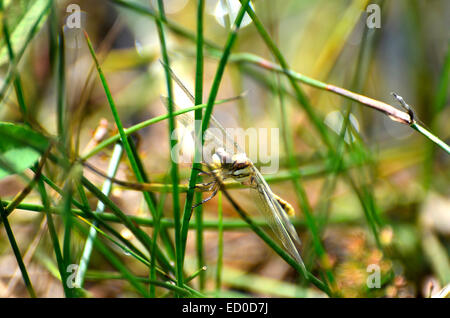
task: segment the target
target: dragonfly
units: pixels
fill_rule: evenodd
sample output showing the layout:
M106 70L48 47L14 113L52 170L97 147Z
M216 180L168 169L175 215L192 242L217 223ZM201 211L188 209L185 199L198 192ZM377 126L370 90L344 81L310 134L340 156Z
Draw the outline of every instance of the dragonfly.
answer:
M211 122L209 126L219 130L215 130L207 129L204 136L205 144L213 143L213 153L210 161L207 165L210 171L201 170L201 173L214 177L211 182L201 184L196 187L204 191L212 191L211 195L199 203L202 204L212 199L220 189L221 180L230 179L234 180L250 188L259 198L260 211L273 232L276 238L287 252L304 268L304 264L298 250L301 245L301 242L295 229L289 218L295 214L294 208L286 201L274 193L269 186L260 172L242 149L232 138L229 134L214 116L211 116ZM195 100L193 95L176 75L170 67L161 62L169 71L170 76L181 89L190 101L195 105ZM183 125L192 127L194 122L194 117L191 111L177 116L177 121ZM162 98L164 104L168 108L168 98ZM174 103L172 103L176 110L182 109ZM222 137L213 133L220 130ZM231 153L227 144L233 145Z

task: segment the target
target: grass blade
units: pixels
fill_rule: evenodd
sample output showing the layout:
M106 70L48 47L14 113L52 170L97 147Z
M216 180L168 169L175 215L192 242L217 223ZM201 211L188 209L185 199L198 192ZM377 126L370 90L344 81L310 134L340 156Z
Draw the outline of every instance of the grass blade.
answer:
M66 297L71 297L72 293L71 289L68 288L67 283L67 273L63 257L62 255L58 237L51 213L50 201L47 194L42 177L38 182L38 188L41 196L41 200L43 205L43 209L45 212L47 218L47 222L50 236L52 242L56 260L64 292Z
M199 0L197 4L197 35L196 58L195 94L194 99L194 104L198 105L202 104L203 94L203 73L204 69L203 50L203 25L204 21L203 17L205 4L203 0ZM201 154L199 145L195 142L194 157L194 162L191 170L191 174L189 180L189 189L187 193L184 207L181 238L183 242L186 242L189 226L189 222L191 218L194 195L194 188L197 182L201 182L198 172L200 165ZM198 265L199 268L203 267L205 263L203 252L203 228L202 223L203 221L202 208L200 204L196 210L196 221L197 227L196 242ZM194 118L196 123L201 122L203 114L203 112L201 108L195 110ZM204 272L200 272L200 282L199 284L200 290L204 290L205 280ZM197 138L201 132L199 125L195 125L195 140L199 140ZM196 204L200 203L202 199L202 194L198 193L196 196ZM185 252L185 243L183 245L183 256Z
M84 32L87 43L92 57L94 61L100 78L108 100L109 105L119 132L122 143L132 168L135 175L137 179L141 184L144 180L131 147L129 143L128 139L124 131L124 128L118 113L110 90L103 72L96 57L92 44L86 32ZM156 214L156 210L154 205L148 192L143 192L144 198L151 213L154 217ZM149 253L151 250L151 244L147 244L145 245ZM147 234L145 241L149 242Z
M34 290L30 279L24 263L19 249L17 244L12 230L7 217L6 212L2 204L0 207L0 215L5 228L6 233L15 256L22 275L23 280L30 296L30 297L35 298L36 294Z
M0 102L2 102L5 96L8 89L9 85L14 79L17 74L17 66L25 51L32 39L38 31L40 26L44 20L48 13L51 7L52 1L50 0L40 0L35 2L36 10L30 11L33 16L36 15L36 19L32 18L34 23L30 24L27 20L24 24L32 26L30 27L25 38L22 42L23 44L17 49L18 53L15 54L15 59L13 63L10 63L9 68L2 87L0 90ZM8 56L7 49L4 47L0 53L1 59L8 60ZM16 42L14 38L15 31L12 35L13 39L11 40L14 54L16 50L14 43ZM22 35L22 31L18 32L20 38Z
M97 230L92 226L89 231L88 239L86 241L79 265L76 278L76 283L78 287L83 287L84 283L84 279L88 266L93 247L93 242L96 238ZM116 144L109 166L108 171L108 176L114 177L116 173L123 153L123 149L120 144ZM107 179L103 185L102 192L108 197L110 193L112 188L112 182ZM96 210L97 213L100 213L104 212L105 205L101 202L98 202ZM96 227L98 225L96 221L93 222Z
M217 252L216 275L216 292L219 292L221 288L222 277L223 257L223 215L222 198L222 194L220 191L218 194L218 239L217 248L218 252Z
M181 237L180 209L178 183L179 183L178 166L175 158L171 158L171 168L170 172L173 188L173 192L172 196L173 200L173 216L175 225L174 229L175 233L176 270L177 284L179 287L183 287L183 250ZM176 145L177 141L171 138L175 129L175 120L173 114L174 109L173 100L172 81L168 69L165 68L166 87L168 99L169 127L170 149L173 149ZM156 20L156 24L160 43L162 59L165 65L169 66L169 60L162 21L165 21L164 5L162 1L158 0L159 19Z

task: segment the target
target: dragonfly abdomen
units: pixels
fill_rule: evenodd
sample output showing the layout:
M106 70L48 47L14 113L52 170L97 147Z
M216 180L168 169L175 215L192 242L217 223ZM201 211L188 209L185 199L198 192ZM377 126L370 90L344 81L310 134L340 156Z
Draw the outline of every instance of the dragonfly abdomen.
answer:
M279 195L273 194L275 198L278 202L284 211L290 216L295 216L295 211L291 204L290 204L286 201L278 196Z

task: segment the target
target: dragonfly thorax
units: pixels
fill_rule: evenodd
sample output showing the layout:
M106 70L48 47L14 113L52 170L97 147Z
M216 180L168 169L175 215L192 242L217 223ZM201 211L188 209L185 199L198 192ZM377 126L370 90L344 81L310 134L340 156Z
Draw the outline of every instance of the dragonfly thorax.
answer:
M223 148L217 148L216 152L213 154L212 159L213 165L215 170L221 170L222 178L232 178L237 181L242 183L250 181L251 182L253 174L252 163L248 158L245 153L239 153L232 155L224 150Z

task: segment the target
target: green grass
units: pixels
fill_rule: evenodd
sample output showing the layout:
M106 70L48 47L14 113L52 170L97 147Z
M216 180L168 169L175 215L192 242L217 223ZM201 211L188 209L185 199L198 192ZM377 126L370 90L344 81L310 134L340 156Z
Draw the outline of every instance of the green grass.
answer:
M19 267L22 275L23 280L30 296L30 297L35 298L36 294L34 290L25 265L22 257L12 230L7 217L6 212L2 205L0 208L0 215L10 244L13 251Z
M116 9L125 29L140 18L158 44L151 44L152 53L162 60L145 69L129 68L121 72L107 69L108 52L99 52L102 45L95 28L84 30L86 49L98 77L89 94L85 82L81 94L73 81L73 53L65 43L65 34L59 23L63 20L64 8L54 1L37 1L28 7L0 1L1 22L0 57L9 63L3 68L0 92L0 121L21 124L48 141L48 149L39 149L33 142L32 135L6 144L7 135L0 135L0 169L6 174L14 174L4 156L14 146L18 162L25 161L25 152L38 151L41 160L28 164L28 169L11 178L21 186L14 194L2 195L0 213L5 235L0 241L0 248L15 258L29 297L39 297L43 294L19 251L29 242L19 234L28 222L20 218L41 214L46 217L48 237L41 241L31 263L46 264L65 297L90 297L90 286L107 285L114 281L123 282L120 295L146 297L219 297L232 294L228 286L236 286L245 297L255 294L292 296L323 295L331 297L386 296L396 288L395 278L401 276L420 294L423 278L431 274L443 286L449 283L448 237L424 220L429 197L448 195L448 97L450 46L432 67L439 70L427 84L419 78L428 67L424 62L408 64L410 75L418 86L414 120L406 111L382 101L378 88L396 92L379 56L384 29L375 32L365 28L358 41L343 32L334 32L326 19L316 25L317 31L310 31L309 14L329 14L331 7L321 7L320 1L305 3L287 0L285 9L276 4L242 0L234 22L222 29L215 23L204 0L191 1L180 13L166 12L164 1L159 0L155 8L125 0L103 1ZM286 194L298 211L292 222L302 236L301 253L307 267L296 262L272 236L266 222L248 211L244 184L226 181L216 199L192 209L204 197L194 186L201 182L200 144L195 145L194 163L187 165L161 159L162 149L171 149L178 143L170 138L176 128L177 117L191 111L202 126L195 127L195 136L204 135L215 110L227 112L232 108L224 105L238 100L261 103L240 109L238 123L252 126L276 113L281 133L280 172L265 177L276 193ZM227 263L228 233L252 231L271 254L241 275ZM193 106L180 110L175 109L176 93L169 68L191 72L194 83ZM106 176L112 178L121 170L119 179L147 185L130 201L128 192L107 178L99 184L86 165L97 166L106 159L111 165ZM368 290L362 282L347 286L375 258L382 266L383 287L378 291ZM80 151L91 135L98 116L107 117L111 125L104 138L85 151ZM270 280L259 273L271 259L280 259L288 275ZM333 131L323 120L331 109L341 109L343 121L339 131ZM381 134L391 126L406 126L413 134L407 139L394 139ZM157 108L133 109L135 102L153 106L160 95L167 96L168 112L158 116ZM412 20L417 8L408 5L406 18L415 27L401 36L414 38L415 32L423 32L423 26ZM70 288L68 266L79 263L79 289ZM405 57L406 64L414 57L428 55L427 48L413 42L415 52ZM283 17L295 17L301 32L294 34ZM248 81L257 85L257 96L239 91L248 87ZM349 32L358 29L351 18L342 22ZM362 126L357 131L349 121L354 113ZM426 85L432 86L431 101L422 95ZM157 132L161 125L167 125L168 140ZM330 67L316 68L306 65L325 61ZM156 137L161 149L152 149L150 141ZM210 247L217 248L217 258L211 260ZM241 25L247 15L252 22L244 29ZM334 6L348 12L346 6L337 1ZM352 132L353 142L345 142L345 135ZM384 13L393 9L380 1ZM399 92L411 105L415 99ZM129 50L111 47L119 55ZM209 238L212 231L217 234L213 243ZM138 53L135 65L143 65ZM272 293L267 284L278 287ZM445 5L437 2L434 11ZM402 271L394 271L394 262ZM353 231L364 233L353 237ZM382 124L380 118L391 119ZM430 127L420 121L422 116Z

